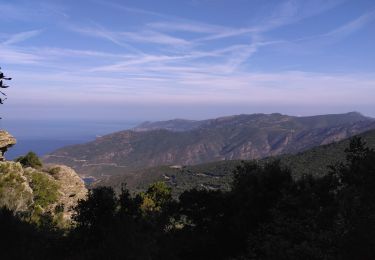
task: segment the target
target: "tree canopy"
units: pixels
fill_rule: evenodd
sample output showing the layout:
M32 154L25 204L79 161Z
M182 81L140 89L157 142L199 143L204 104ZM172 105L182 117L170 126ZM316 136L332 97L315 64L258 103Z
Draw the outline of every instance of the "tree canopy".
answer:
M172 198L170 188L161 182L153 184L144 193L132 194L123 186L121 193L117 196L111 187L101 187L91 190L86 200L81 200L75 209L74 225L64 236L49 226L36 227L13 217L9 210L4 209L0 211L0 230L2 235L9 236L7 247L16 251L18 247L14 234L10 234L9 226L24 238L37 237L39 242L32 240L28 245L28 256L67 259L259 259L374 259L375 252L375 151L369 148L358 138L353 138L346 152L346 160L329 168L323 177L305 176L297 180L292 178L289 170L276 162L260 165L256 163L243 163L234 173L234 180L230 191L195 189L185 191L176 201Z

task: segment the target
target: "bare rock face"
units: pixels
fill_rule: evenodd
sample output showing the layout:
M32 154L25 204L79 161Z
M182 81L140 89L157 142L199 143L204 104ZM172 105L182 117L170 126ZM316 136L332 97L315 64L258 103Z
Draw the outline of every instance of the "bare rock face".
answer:
M2 130L0 130L0 161L5 161L4 154L7 150L7 149L15 144L16 144L16 139L6 131Z
M72 168L68 167L64 165L54 165L49 167L48 173L55 179L59 186L59 198L55 205L63 205L63 218L66 220L70 220L73 212L73 208L77 205L78 201L86 198L88 192L83 181Z

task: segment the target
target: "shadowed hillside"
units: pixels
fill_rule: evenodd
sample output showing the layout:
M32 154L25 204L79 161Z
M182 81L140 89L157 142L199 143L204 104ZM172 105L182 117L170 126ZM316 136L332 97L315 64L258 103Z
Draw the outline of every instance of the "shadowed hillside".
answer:
M140 169L162 165L192 165L216 161L241 159L242 160L259 159L265 157L297 153L313 147L339 141L359 133L375 128L375 121L360 114L352 112L347 114L327 115L308 117L296 117L278 114L260 114L232 116L202 121L173 121L143 124L135 130L128 130L107 135L85 144L66 147L58 150L45 157L45 162L66 164L74 168L83 176L92 176L101 179L118 174L128 174Z
M211 190L229 190L233 177L232 172L244 162L240 160L228 160L190 166L186 166L179 168L168 166L161 166L139 170L130 175L117 175L102 179L93 185L96 186L113 186L118 192L121 187L121 183L127 183L130 189L136 191L145 190L150 184L158 181L162 181L168 184L172 189L175 195L181 194L185 190L196 188L201 188ZM281 165L290 168L292 176L297 179L304 175L321 176L326 174L329 166L345 160L345 148L348 147L350 140L346 139L339 142L326 145L319 146L297 154L266 158L259 161L262 164L280 159ZM359 135L370 148L375 148L375 129Z

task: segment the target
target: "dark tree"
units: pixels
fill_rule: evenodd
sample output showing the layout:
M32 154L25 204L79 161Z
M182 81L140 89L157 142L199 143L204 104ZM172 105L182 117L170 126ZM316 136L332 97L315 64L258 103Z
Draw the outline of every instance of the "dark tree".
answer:
M375 184L375 150L367 148L364 143L359 137L355 137L351 141L349 148L346 151L347 158L346 162L335 166L332 173L337 179L338 187L333 191L337 194L338 212L336 223L337 232L340 236L340 244L339 242L340 255L342 259L374 259L375 253L375 194L374 190Z
M8 88L9 86L5 84L5 81L11 80L11 78L7 77L5 77L5 76L1 70L1 66L0 68L0 88L3 89ZM0 99L0 104L3 104L6 99L8 98L6 98L7 94L2 91L0 91L0 93L2 96Z

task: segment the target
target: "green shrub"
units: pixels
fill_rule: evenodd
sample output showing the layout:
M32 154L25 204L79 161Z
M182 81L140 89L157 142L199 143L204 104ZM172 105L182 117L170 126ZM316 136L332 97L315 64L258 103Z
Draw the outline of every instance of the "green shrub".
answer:
M58 183L51 177L50 177L45 173L32 170L26 173L30 179L30 183L29 184L33 191L33 197L34 201L33 208L31 213L30 222L31 222L39 226L47 225L53 225L54 217L51 211L52 210L51 206L58 201L59 195L58 191L59 187Z
M23 212L28 210L33 201L33 196L31 190L27 189L26 183L26 179L22 175L22 174L16 171L9 172L0 172L0 207L4 207L15 212ZM1 168L5 167L0 167Z
M54 180L49 178L46 174L38 172L32 172L31 175L31 181L30 185L33 191L34 197L34 204L39 205L44 208L54 203L58 200L59 194L58 192L59 186Z
M38 169L42 167L43 166L41 161L37 155L34 152L30 151L24 156L22 156L16 159L16 162L20 162L23 166L24 167L30 167Z
M52 167L48 169L47 172L53 176L59 173L61 169L60 167Z
M142 199L141 209L146 212L151 212L155 211L156 212L161 211L163 207L169 203L172 199L172 193L171 188L167 186L164 182L159 181L150 185L146 192L140 193L140 196Z

